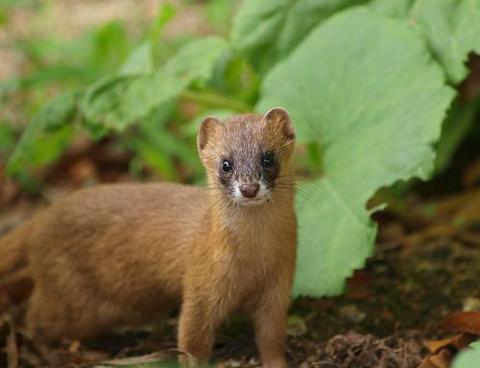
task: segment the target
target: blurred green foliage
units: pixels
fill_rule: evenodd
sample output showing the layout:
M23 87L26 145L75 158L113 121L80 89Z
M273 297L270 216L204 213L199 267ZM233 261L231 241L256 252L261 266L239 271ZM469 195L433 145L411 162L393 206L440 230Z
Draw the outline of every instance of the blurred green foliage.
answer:
M0 103L6 105L21 92L29 97L22 101L28 117L36 110L8 162L7 171L28 187L37 182L36 170L58 158L81 131L94 139L112 135L119 144L134 153L130 166L133 173L140 175L147 166L165 180L202 181L203 174L195 148L196 128L204 115L226 116L240 112L257 111L261 113L276 105L282 105L290 111L297 127L299 144L298 166L308 183L299 185L297 206L299 215L299 255L295 288L296 294L329 295L342 292L345 278L356 268L360 267L371 252L376 232L365 204L378 189L415 177L429 179L435 170L444 170L463 137L473 128L479 102L456 99L453 107L448 109L456 95L455 87L468 75L464 63L469 52L480 50L480 13L480 0L403 0L396 2L388 0L260 0L244 0L236 10L230 0L213 0L204 3L203 10L214 36L184 35L170 39L164 36L165 27L179 11L171 5L160 6L156 18L133 39L120 22L108 23L73 41L57 39L31 39L15 44L30 62L30 72L0 83ZM10 151L16 127L5 120L0 136L4 152ZM8 21L9 5L2 7L4 23ZM445 120L445 134L440 135Z

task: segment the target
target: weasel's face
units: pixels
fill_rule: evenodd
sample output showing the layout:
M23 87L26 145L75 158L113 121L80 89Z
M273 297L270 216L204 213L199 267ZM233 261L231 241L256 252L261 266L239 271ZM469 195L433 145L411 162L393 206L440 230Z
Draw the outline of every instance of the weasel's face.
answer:
M275 182L278 177L280 169L280 163L273 150L263 147L259 144L255 146L251 144L231 147L231 153L220 159L218 163L218 174L217 179L220 186L231 198L236 203L247 205L258 205L270 199Z
M236 204L244 206L256 206L265 203L275 195L275 187L285 188L287 181L286 175L290 175L288 168L293 151L295 138L292 124L286 111L278 108L272 110L264 116L250 114L235 116L223 122L213 118L208 118L203 122L198 138L198 143L200 154L208 173L210 189L220 192Z

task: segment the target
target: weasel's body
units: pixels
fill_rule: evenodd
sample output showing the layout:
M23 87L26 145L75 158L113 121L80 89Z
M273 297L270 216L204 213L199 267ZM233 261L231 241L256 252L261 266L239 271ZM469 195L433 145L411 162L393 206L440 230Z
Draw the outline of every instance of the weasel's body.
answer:
M289 164L294 142L293 130L286 111L275 109L265 116L243 115L223 124L210 117L202 125L198 140L200 155L207 170L209 185L206 189L172 184L136 184L108 185L80 191L54 205L0 240L0 259L5 251L4 262L0 260L0 276L21 264L24 258L34 283L27 313L27 324L34 337L50 339L91 337L123 325L140 325L157 321L169 307L181 303L179 327L179 347L201 362L208 360L213 342L215 330L229 313L240 308L251 316L255 324L257 342L265 367L286 367L284 356L286 320L296 255L296 224L293 206L294 189Z

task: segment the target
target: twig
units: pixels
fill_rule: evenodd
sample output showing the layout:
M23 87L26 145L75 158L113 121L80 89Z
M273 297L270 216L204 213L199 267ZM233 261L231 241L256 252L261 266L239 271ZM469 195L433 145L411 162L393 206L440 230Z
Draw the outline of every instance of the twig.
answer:
M6 339L6 350L7 356L8 368L19 368L18 361L18 347L15 330L14 324L11 317L8 317L9 333Z

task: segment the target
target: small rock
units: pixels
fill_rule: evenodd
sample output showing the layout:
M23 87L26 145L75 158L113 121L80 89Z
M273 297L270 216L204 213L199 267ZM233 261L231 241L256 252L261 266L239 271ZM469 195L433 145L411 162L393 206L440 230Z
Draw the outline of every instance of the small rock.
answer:
M466 312L475 311L480 311L480 298L470 297L468 297L463 300L462 310Z
M366 313L358 309L359 308L355 305L346 305L339 308L339 315L354 323L358 323L363 321L366 317Z
M297 315L292 315L288 317L288 334L291 336L299 336L305 334L307 330L307 326L305 322L304 318L301 317Z
M249 360L249 364L252 365L257 365L259 363L255 357L253 357Z

